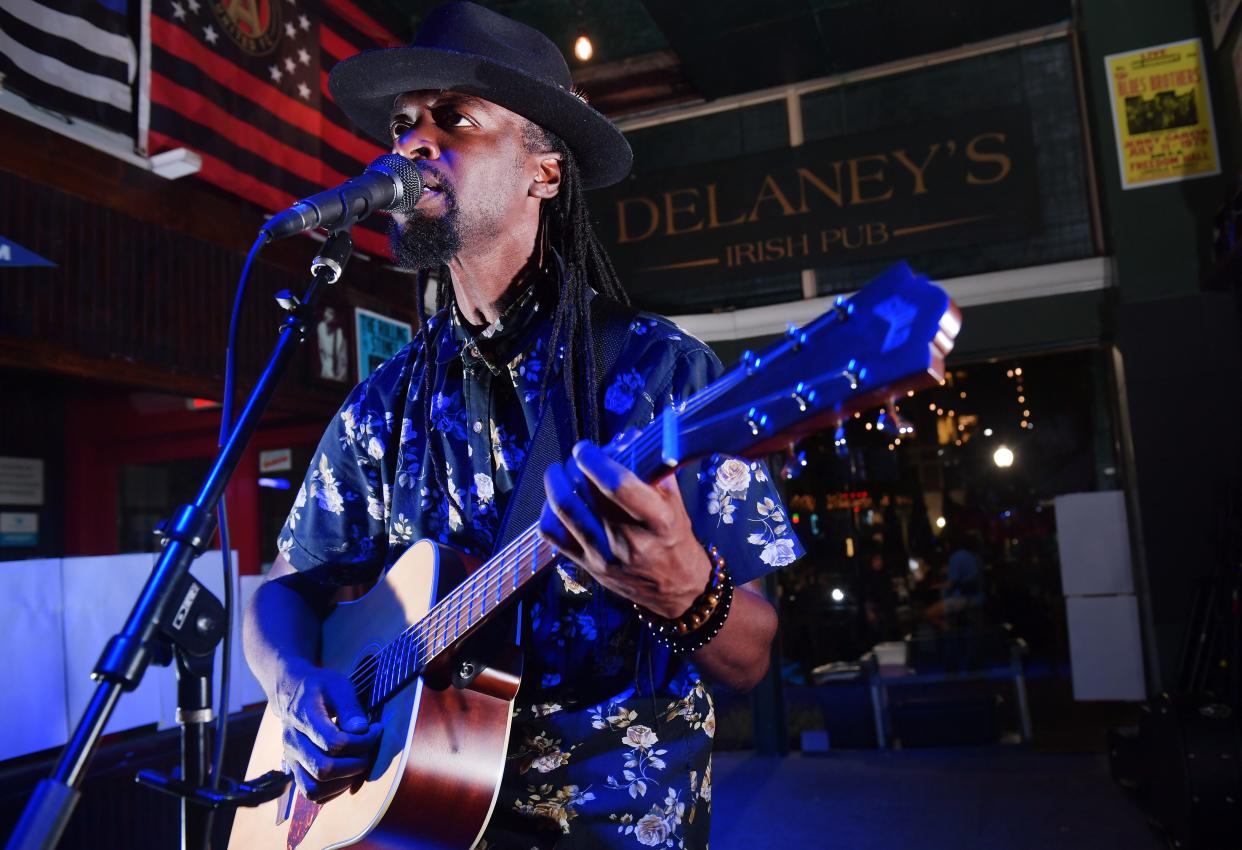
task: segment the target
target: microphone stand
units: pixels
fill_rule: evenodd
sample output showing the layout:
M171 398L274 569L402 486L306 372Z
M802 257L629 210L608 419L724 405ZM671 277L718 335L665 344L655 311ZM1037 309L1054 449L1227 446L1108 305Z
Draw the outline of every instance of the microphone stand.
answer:
M325 285L337 282L353 250L348 229L332 234L312 263L310 284L301 300L286 291L276 297L289 314L280 329L279 341L193 503L183 506L160 529L164 547L121 632L111 638L91 675L99 684L51 776L39 783L8 843L7 850L49 850L57 845L80 797L80 785L105 726L123 691L134 691L150 663L166 665L175 659L178 678L178 722L181 726L181 769L179 779L144 771L137 780L181 798L182 850L204 850L208 847L213 810L225 806L256 805L281 796L290 778L276 770L250 783L226 783L222 791L209 787L212 662L216 644L222 638L226 620L222 604L189 574L190 563L208 547L215 533L215 508L293 353L303 338Z

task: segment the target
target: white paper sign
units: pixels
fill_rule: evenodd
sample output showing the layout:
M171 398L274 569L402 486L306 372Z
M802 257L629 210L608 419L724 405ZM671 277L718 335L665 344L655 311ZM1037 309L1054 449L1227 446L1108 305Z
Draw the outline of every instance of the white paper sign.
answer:
M0 505L42 505L44 501L44 463L42 459L30 458L6 457L0 456Z
M290 471L292 467L292 449L281 449L267 450L259 452L259 471L261 475L279 471Z

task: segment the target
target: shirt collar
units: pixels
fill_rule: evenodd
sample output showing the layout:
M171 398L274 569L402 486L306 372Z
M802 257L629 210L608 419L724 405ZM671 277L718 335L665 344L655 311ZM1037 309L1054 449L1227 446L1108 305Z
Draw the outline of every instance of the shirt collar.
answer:
M554 275L542 274L527 285L523 292L502 313L493 323L476 333L466 324L454 303L448 309L448 332L441 337L437 353L437 363L444 364L459 354L466 369L482 363L494 374L499 374L516 357L528 348L534 334L542 324L542 317L549 314L560 288Z

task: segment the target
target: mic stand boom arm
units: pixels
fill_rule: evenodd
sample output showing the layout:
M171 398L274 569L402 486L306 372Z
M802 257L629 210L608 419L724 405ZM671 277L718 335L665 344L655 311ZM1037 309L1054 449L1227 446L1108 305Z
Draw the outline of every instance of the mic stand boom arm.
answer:
M122 693L136 689L150 663L168 664L175 648L179 657L207 658L206 683L210 688L210 659L223 630L222 605L189 575L190 563L208 547L215 533L215 508L292 355L304 336L324 286L338 280L353 249L348 230L331 235L311 265L311 280L302 301L282 294L280 299L289 314L281 328L278 343L192 504L182 506L163 529L164 547L121 632L110 639L91 675L99 684L51 776L39 783L8 843L7 850L49 850L57 845L80 796L79 787L103 730ZM204 736L207 717L200 692L195 705L178 709L182 717L183 778L206 777ZM188 833L208 831L211 819L191 816L182 805L182 848L206 848L208 835ZM229 804L258 804L277 795L283 786L256 788L256 798L230 794ZM196 688L179 685L179 699Z

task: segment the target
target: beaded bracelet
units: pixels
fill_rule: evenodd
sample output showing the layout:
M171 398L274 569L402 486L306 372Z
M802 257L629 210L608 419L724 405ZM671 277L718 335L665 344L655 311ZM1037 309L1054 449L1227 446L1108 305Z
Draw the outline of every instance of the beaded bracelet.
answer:
M725 569L725 561L714 546L708 546L708 554L712 569L706 589L680 618L671 620L652 613L634 603L634 608L639 619L647 625L657 642L679 653L691 653L707 645L721 631L730 611L733 594L733 584Z

